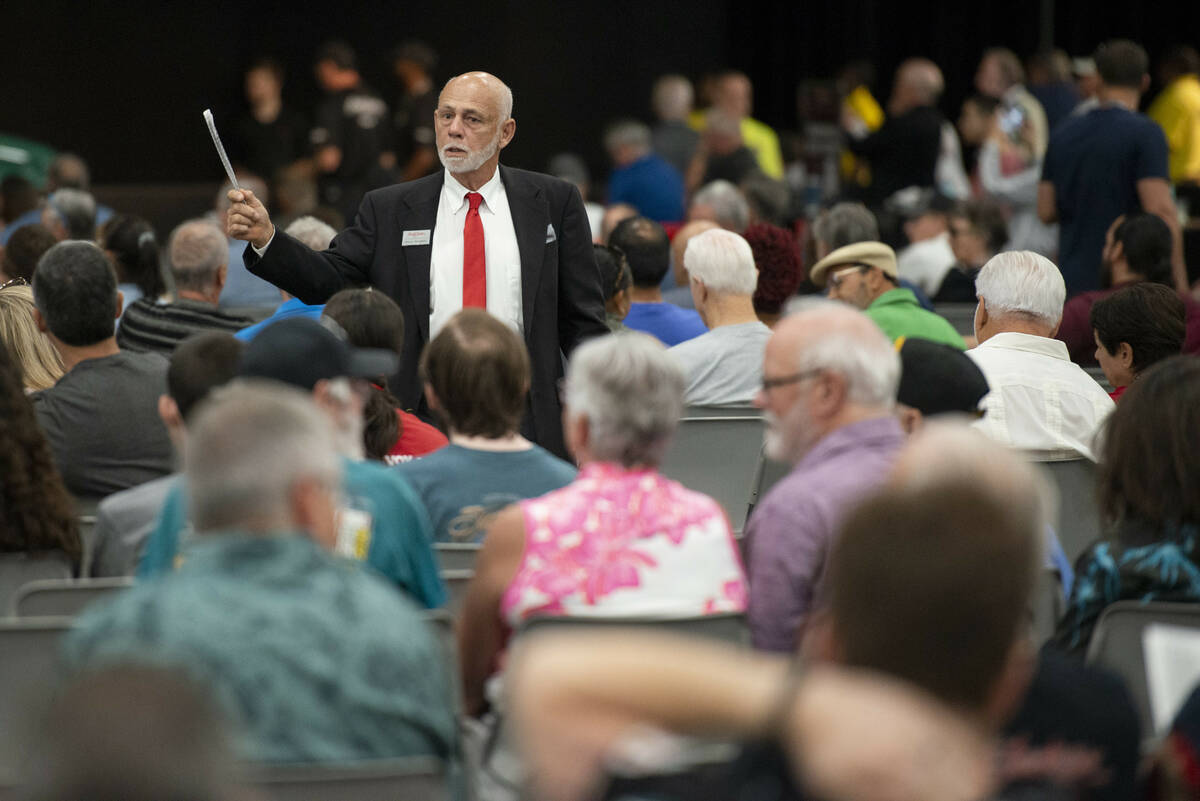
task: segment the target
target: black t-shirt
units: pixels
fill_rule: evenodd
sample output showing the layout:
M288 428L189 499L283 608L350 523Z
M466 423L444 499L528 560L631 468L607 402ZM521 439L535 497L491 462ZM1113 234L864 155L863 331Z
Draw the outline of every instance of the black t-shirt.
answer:
M896 116L890 116L878 130L861 140L847 139L849 150L869 160L873 182L863 191L865 203L870 206L878 206L896 191L911 186L930 187L934 185L935 171L941 144L941 130L944 119L936 108L923 105Z
M318 184L322 202L339 209L350 221L363 194L369 189L387 182L379 179L379 156L391 146L388 105L371 89L361 85L355 88L327 94L318 106L311 141L314 151L330 144L341 150L341 160L336 172L319 176Z
M285 105L276 118L268 123L262 123L249 112L238 119L235 125L230 151L232 161L268 181L273 180L280 169L309 154L309 126L303 115Z
M436 146L434 123L434 117L437 106L437 93L432 89L422 94L414 96L406 93L399 97L392 116L393 130L392 142L396 158L397 167L402 170L419 148ZM434 171L441 168L436 161L430 170Z
M1167 144L1162 129L1146 116L1118 106L1103 106L1064 122L1052 133L1043 166L1042 180L1053 184L1060 226L1058 263L1070 295L1101 288L1100 265L1107 229L1118 216L1139 211L1141 206L1137 190L1138 181L1148 178L1167 179Z

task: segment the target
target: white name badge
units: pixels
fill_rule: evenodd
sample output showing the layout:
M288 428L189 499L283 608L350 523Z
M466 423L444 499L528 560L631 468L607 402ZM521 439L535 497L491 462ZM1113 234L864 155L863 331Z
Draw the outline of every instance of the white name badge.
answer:
M404 230L402 236L402 246L417 246L430 244L431 240L431 229L425 229L423 230Z

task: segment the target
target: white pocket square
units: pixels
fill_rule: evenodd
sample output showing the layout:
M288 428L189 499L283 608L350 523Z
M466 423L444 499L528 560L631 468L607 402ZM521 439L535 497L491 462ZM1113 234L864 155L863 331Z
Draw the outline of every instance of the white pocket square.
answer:
M552 224L548 224L546 235L545 243L549 244L550 243L556 241L556 233L554 229Z

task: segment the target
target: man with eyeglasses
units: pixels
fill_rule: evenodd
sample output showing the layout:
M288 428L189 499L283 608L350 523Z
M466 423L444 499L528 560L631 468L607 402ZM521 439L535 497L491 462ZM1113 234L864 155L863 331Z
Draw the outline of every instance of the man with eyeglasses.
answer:
M747 561L750 589L748 616L754 645L762 650L794 652L807 617L823 593L826 556L843 517L860 498L884 481L905 438L894 411L901 362L890 341L866 315L841 303L807 300L778 324L765 349L762 384L754 404L764 410L767 427L765 446L769 457L795 465L765 496L746 525Z
M896 256L892 248L881 242L858 242L835 250L819 261L810 272L810 278L819 288L828 286L830 298L842 301L861 310L882 329L889 339L894 340L902 336L926 339L964 349L964 343L951 324L943 318L922 308L912 290L899 287Z

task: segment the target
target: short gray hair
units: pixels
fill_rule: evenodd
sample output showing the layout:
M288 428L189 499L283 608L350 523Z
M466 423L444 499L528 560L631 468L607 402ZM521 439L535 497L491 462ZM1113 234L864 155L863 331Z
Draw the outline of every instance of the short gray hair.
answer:
M590 425L592 454L599 460L617 462L628 467L641 464L656 466L661 460L682 413L686 380L681 368L662 343L647 334L627 331L593 339L578 347L571 357L566 380L566 405L570 419L585 415Z
M207 290L215 281L220 268L227 265L229 257L229 245L224 233L213 221L203 218L196 218L180 224L171 233L168 246L168 258L171 271L177 289L199 291Z
M665 120L682 120L692 108L694 93L691 82L684 75L668 74L657 79L652 90L652 107L659 118Z
M331 421L313 403L309 395L280 383L262 380L243 379L214 391L195 413L184 461L193 520L198 532L288 525L291 521L290 492L298 480L314 479L336 489L342 472Z
M630 119L622 119L611 124L607 129L604 135L604 146L610 153L619 147L626 146L630 147L641 153L649 152L651 145L651 132L648 126L638 120Z
M1066 291L1064 280L1058 268L1047 258L1031 251L1008 251L997 254L986 262L976 278L976 294L990 314L1015 314L1030 317L1053 327L1061 320Z
M863 203L841 202L822 212L813 224L813 233L816 240L828 247L830 251L859 242L879 240L879 227L875 216Z
M706 205L713 209L715 220L722 228L739 232L744 231L749 222L750 210L746 199L735 185L726 180L716 180L702 187L693 197L691 206Z
M90 241L95 239L96 202L90 193L81 189L69 188L56 189L47 200L48 211L62 223L68 239Z
M821 332L819 336L808 338L804 346L796 355L796 369L801 372L816 369L825 369L842 375L846 381L848 399L856 403L887 409L894 408L901 370L900 358L891 341L872 320L860 311L843 303L822 298L804 297L789 301L785 312L788 319L811 318L810 324Z
M703 282L706 287L713 292L749 296L755 292L758 274L752 249L743 237L733 232L718 228L705 231L689 239L684 254L684 265L691 277Z
M284 232L316 251L326 250L337 232L333 227L313 216L307 215L296 219L285 228Z

